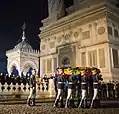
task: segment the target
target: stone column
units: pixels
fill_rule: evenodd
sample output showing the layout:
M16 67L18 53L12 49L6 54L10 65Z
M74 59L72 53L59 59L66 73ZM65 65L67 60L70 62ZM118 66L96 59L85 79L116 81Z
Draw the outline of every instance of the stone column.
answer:
M52 75L53 75L55 71L54 70L54 58L52 58Z
M42 78L43 74L43 60L40 60L40 75Z

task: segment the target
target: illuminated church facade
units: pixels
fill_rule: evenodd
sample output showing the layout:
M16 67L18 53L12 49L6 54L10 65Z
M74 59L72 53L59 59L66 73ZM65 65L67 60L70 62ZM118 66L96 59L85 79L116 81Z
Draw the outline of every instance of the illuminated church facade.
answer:
M65 2L65 0L48 0L48 11L49 15L46 19L42 20L43 25L44 26L40 28L41 32L39 35L40 40L41 38L40 51L40 74L42 77L45 73L48 76L54 75L55 69L57 67L65 66L69 66L73 67L80 66L92 67L94 66L100 68L103 75L104 81L115 80L119 80L119 8L116 7L117 1L118 0L72 0L72 4L68 7L66 7Z

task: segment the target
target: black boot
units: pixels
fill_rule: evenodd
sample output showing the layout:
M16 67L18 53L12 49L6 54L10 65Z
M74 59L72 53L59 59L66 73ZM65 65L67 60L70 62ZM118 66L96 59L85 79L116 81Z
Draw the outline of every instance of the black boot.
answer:
M58 105L59 100L58 98L55 102L53 107L57 107Z
M32 106L30 104L31 98L28 98L27 101L27 105L30 106Z
M84 99L84 106L82 107L87 108L87 99Z
M94 102L93 107L96 108L100 108L100 100L99 99L95 99Z
M33 98L32 101L32 106L35 106L35 98Z
M63 98L62 100L61 98L60 103L60 108L64 108Z
M71 108L75 108L76 107L74 103L74 99L72 99L71 98L70 103Z

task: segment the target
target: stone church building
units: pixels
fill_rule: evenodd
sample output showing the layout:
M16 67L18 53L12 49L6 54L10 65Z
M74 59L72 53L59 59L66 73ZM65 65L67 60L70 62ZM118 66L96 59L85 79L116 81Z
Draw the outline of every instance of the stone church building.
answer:
M32 68L37 70L38 72L39 68L39 52L38 50L34 50L31 46L26 39L25 33L25 29L27 28L23 28L23 30L22 41L16 45L13 49L9 50L6 52L7 60L7 70L9 75L19 75L21 76L22 72L24 76L25 75L29 72L29 70Z
M54 74L55 70L56 67L67 66L71 66L73 67L78 66L97 67L101 69L103 75L104 81L115 80L119 80L119 8L116 7L117 1L118 0L72 0L72 4L70 4L66 6L65 1L66 0L48 0L48 11L49 15L46 19L42 20L43 25L44 26L40 28L41 32L39 36L41 40L40 49L40 74L41 76L45 74L49 76Z

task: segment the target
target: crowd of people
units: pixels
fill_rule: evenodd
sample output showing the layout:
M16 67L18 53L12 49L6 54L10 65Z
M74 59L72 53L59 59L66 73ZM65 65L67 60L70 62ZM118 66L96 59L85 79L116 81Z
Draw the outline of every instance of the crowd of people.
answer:
M29 78L30 76L29 75L21 76L10 75L1 73L0 76L0 82L3 86L6 82L9 86L11 83L15 85L17 83L20 85L22 82L25 86L25 84L29 83Z

